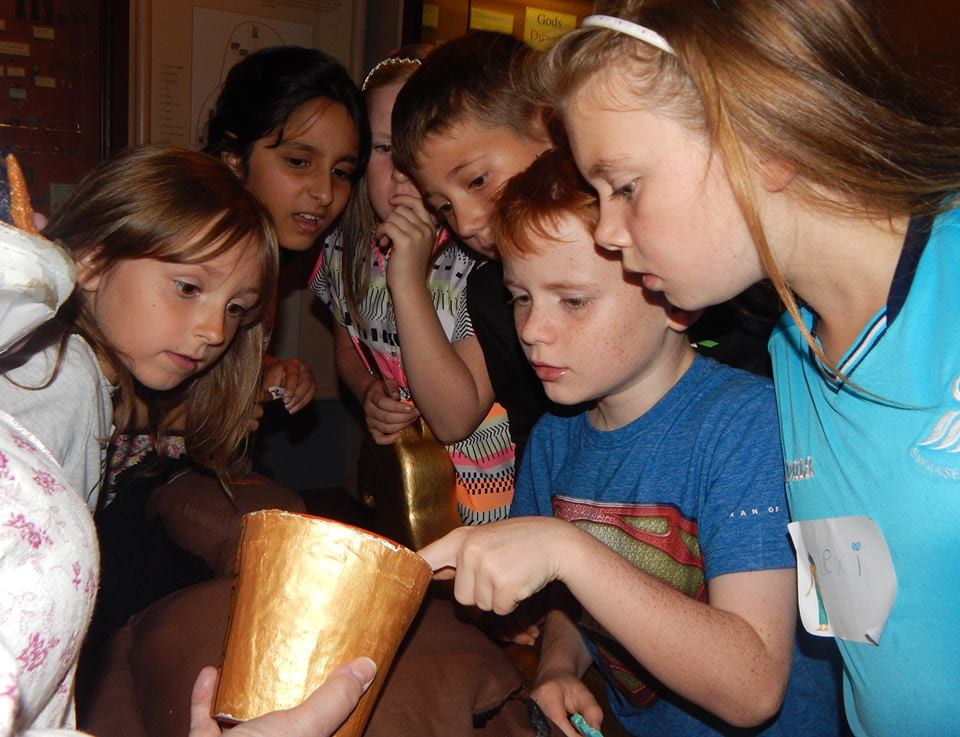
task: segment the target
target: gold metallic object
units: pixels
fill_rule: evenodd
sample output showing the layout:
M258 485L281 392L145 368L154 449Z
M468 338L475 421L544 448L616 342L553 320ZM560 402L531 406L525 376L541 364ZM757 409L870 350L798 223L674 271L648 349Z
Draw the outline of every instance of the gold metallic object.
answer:
M13 154L8 154L5 160L7 171L8 186L10 193L10 214L12 223L15 227L35 235L38 231L33 220L33 211L25 178L17 160Z
M398 441L392 445L378 446L368 437L362 450L359 473L359 486L366 501L374 506L377 532L417 550L462 524L457 507L454 468L448 452L436 439L425 422L421 419L403 430Z
M214 711L218 718L241 722L269 712L298 705L325 680L329 671L347 660L366 655L378 664L377 676L351 716L334 737L360 737L395 653L426 592L432 574L429 565L416 554L390 540L350 526L316 517L269 509L244 515L230 621L228 628L222 670Z

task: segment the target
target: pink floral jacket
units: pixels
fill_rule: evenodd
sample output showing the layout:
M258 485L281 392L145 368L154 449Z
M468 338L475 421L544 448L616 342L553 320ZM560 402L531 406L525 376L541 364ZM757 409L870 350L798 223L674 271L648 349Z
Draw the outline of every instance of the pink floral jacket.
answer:
M12 417L0 411L0 736L21 735L76 734L73 689L78 654L92 614L100 571L96 536L91 515L79 494L69 487L59 466L42 444Z

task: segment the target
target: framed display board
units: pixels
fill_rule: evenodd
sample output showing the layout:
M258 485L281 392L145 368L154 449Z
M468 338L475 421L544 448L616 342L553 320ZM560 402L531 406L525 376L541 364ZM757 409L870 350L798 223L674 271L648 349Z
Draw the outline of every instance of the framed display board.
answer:
M0 97L0 154L15 153L24 171L34 207L37 211L49 214L56 210L86 171L101 160L106 150L106 120L107 100L104 90L107 71L105 35L107 4L100 0L3 0L0 4Z
M250 52L263 47L292 44L322 49L336 58L358 78L362 66L363 40L366 18L366 3L348 0L160 0L132 0L130 57L131 61L131 129L133 142L155 142L197 147L205 118L230 67Z

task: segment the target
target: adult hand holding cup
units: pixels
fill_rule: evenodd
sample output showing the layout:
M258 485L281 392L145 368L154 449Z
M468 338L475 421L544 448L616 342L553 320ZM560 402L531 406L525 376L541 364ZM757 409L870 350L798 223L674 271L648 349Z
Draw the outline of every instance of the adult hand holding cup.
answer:
M273 510L246 514L240 543L231 617L226 639L223 666L214 709L215 717L230 721L246 721L267 713L296 706L324 682L334 668L357 657L368 656L378 665L377 675L351 716L336 733L336 737L359 737L363 732L386 674L408 627L419 608L431 578L430 567L418 555L392 541L363 530L321 518Z

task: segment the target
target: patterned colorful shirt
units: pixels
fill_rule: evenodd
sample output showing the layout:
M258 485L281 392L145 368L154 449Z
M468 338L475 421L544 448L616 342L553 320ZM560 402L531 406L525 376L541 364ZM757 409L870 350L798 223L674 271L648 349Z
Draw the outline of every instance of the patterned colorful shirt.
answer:
M338 231L327 239L310 284L311 290L328 306L334 317L348 332L364 365L370 368L360 347L361 341L371 350L381 375L396 382L400 388L401 399L411 399L408 381L403 369L400 344L393 307L386 281L385 264L382 259L372 258L369 287L358 308L367 325L362 330L354 323L346 306L343 276L343 246ZM514 451L505 410L495 403L484 421L468 438L447 447L457 473L457 498L463 524L482 524L507 517L513 493ZM466 306L466 281L476 262L470 253L451 239L437 252L428 281L428 288L445 334L451 343L474 336L474 331Z

